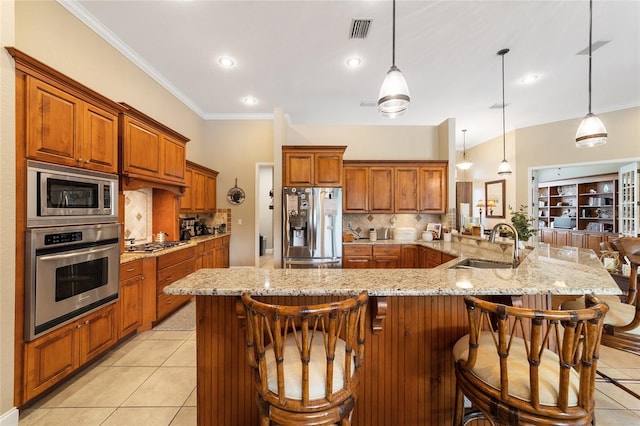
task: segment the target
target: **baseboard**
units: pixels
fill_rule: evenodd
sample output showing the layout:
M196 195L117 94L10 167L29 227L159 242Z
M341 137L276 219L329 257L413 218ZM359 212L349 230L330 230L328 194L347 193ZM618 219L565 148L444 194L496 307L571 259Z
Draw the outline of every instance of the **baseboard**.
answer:
M0 426L18 426L19 418L19 412L17 408L14 407L7 412L0 415Z

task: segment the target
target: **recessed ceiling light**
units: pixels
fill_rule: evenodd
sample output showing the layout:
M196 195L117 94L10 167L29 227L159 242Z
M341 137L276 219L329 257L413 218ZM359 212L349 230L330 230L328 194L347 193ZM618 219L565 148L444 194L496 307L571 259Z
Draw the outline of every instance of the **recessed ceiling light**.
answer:
M351 57L346 60L346 63L349 68L355 68L359 67L362 63L362 62L361 58L357 57Z
M258 103L258 100L255 98L251 96L245 96L242 101L247 105L254 105Z
M525 75L525 76L521 78L520 82L523 84L531 84L535 82L539 77L538 75L534 74L528 74L530 75Z
M223 56L223 57L218 58L218 62L222 67L226 68L230 68L234 66L235 64L235 60L234 62L233 58L227 56Z

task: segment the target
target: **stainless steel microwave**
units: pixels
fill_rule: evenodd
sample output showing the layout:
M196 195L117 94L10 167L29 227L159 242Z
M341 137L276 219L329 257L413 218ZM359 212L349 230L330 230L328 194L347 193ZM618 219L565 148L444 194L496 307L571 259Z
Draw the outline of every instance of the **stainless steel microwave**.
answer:
M27 161L27 227L70 225L74 224L78 225L100 223L115 223L118 219L118 176L104 173L33 161Z

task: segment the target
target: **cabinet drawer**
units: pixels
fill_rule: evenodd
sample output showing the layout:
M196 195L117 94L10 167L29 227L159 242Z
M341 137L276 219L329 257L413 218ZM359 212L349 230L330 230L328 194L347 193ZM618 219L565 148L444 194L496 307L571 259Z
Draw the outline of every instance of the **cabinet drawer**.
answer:
M137 260L135 261L125 263L120 266L120 282L124 281L134 276L143 274L143 260Z
M373 253L374 257L381 256L401 256L401 245L373 245Z
M195 246L190 247L174 251L174 252L158 256L157 261L157 269L161 270L178 263L188 259L193 259L195 256Z
M164 269L157 272L157 292L161 293L164 287L186 276L195 271L195 259L190 259Z
M343 245L343 256L372 256L372 245Z
M179 306L189 300L191 296L187 295L170 295L162 293L157 296L157 318L160 319L176 309Z

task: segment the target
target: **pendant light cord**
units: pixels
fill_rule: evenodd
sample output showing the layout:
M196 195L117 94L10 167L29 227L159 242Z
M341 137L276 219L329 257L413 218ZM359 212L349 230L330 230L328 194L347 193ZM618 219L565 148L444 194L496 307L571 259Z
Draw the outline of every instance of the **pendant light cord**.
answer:
M503 161L506 161L506 143L505 122L505 96L504 73L504 55L510 50L504 49L501 54L502 58L502 101L503 135Z
M396 2L397 1L393 0L392 23L392 66L395 66L395 31L396 11Z
M588 103L588 113L591 114L592 112L591 101L591 97L592 63L592 0L590 0L589 34L589 71L588 92L589 96Z

